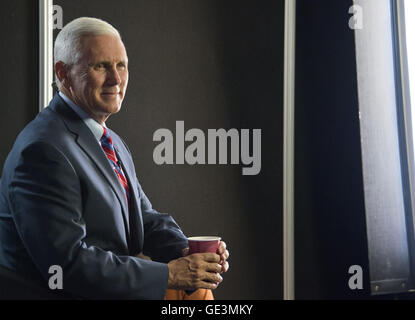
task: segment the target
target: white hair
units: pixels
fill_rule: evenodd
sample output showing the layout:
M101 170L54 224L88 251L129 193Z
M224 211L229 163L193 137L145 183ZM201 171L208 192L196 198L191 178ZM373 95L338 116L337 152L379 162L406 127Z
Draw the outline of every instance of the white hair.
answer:
M76 64L81 57L81 38L84 36L91 35L95 36L100 35L113 35L117 36L121 39L120 33L110 24L100 19L89 17L82 17L74 20L67 24L59 33L55 41L54 50L54 64L56 64L59 60L68 65ZM58 85L60 81L56 78Z

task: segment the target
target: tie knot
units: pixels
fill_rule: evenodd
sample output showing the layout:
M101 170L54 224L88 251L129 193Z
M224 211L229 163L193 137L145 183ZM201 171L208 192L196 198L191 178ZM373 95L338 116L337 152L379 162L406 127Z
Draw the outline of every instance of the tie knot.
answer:
M101 143L103 147L105 147L111 150L113 150L114 149L112 140L107 129L108 128L103 127L104 131L102 136L100 140Z
M105 153L109 153L113 154L113 157L115 157L114 150L114 146L112 142L112 140L107 128L104 127L104 132L100 140L102 148L104 149Z

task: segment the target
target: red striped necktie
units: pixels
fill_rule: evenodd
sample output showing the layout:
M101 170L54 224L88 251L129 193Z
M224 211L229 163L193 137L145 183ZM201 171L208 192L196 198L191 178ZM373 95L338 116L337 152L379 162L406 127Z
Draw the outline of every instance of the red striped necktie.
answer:
M102 148L106 155L114 171L125 191L127 202L129 205L130 193L129 186L127 180L119 163L116 156L112 140L106 127L103 127L104 131L104 132L100 140Z

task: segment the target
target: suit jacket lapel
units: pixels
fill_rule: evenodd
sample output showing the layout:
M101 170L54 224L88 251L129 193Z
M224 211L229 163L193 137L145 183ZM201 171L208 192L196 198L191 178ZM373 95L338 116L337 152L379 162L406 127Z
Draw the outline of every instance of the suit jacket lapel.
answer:
M78 144L97 166L112 188L118 199L121 205L125 229L127 233L127 239L129 239L129 225L128 206L125 197L125 192L103 151L90 130L73 110L69 107L65 103L57 93L49 106L58 113L59 113L66 124L68 129L76 135L76 141Z

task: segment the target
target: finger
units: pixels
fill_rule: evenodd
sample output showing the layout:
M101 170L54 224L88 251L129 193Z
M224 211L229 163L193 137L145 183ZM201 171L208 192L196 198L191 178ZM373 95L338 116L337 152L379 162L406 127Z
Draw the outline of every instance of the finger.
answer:
M218 283L218 284L222 282L223 280L219 273L204 272L203 278L201 278L202 281L214 283Z
M221 256L215 253L203 253L201 255L204 261L209 262L214 262L219 263L221 260Z
M207 263L205 269L208 272L220 273L223 269L222 265L215 263Z
M202 281L199 284L198 282L197 288L202 288L207 289L214 290L218 287L219 283L206 282Z
M226 251L222 254L221 255L221 261L226 261L229 257L229 252L228 250L224 250Z
M226 243L222 241L221 241L219 245L218 250L217 249L218 254L223 254L226 250Z
M226 260L222 265L222 269L221 273L226 272L229 270L229 264Z

